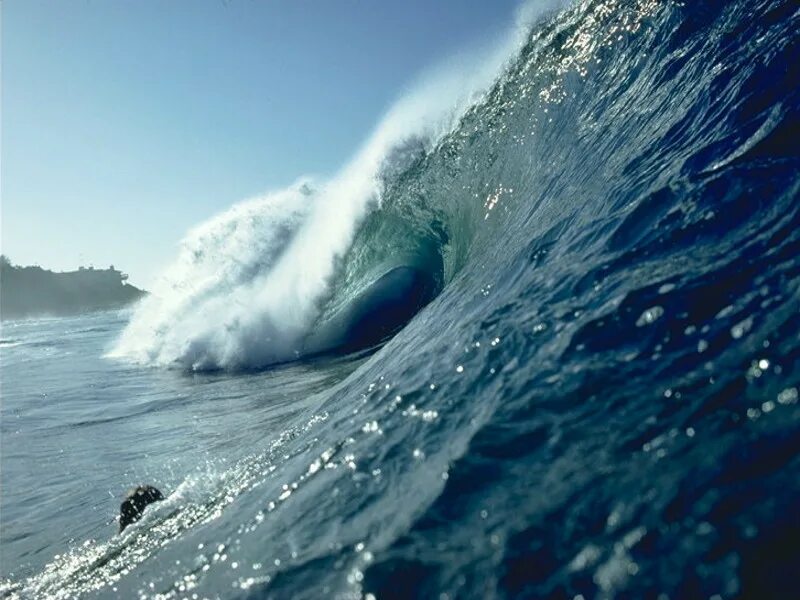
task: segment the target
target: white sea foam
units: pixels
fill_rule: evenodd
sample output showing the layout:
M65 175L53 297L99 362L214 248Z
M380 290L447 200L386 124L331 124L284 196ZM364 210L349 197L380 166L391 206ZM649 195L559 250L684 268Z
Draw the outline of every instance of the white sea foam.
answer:
M110 355L141 363L199 369L256 367L297 357L302 352L303 338L317 315L336 270L337 260L347 251L359 223L370 207L379 205L381 189L380 176L394 150L412 138L432 144L455 125L465 109L475 101L501 73L505 62L518 51L527 29L518 20L512 33L480 55L462 55L426 76L390 110L356 156L338 174L326 181L303 180L285 189L240 203L191 231L182 242L177 259L159 278L150 296L141 302ZM535 18L529 7L519 13L526 22Z

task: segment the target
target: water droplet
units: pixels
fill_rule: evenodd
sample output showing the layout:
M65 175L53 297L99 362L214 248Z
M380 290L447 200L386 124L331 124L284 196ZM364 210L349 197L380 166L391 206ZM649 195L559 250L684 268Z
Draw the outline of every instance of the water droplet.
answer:
M735 339L739 339L749 332L752 327L753 323L752 317L748 317L748 318L736 324L731 328L730 332L731 336Z
M664 314L664 309L660 306L654 306L649 308L642 313L636 322L636 326L639 327L645 326L653 323Z
M778 403L785 405L797 403L799 394L797 388L791 387L787 388L778 394L777 399Z

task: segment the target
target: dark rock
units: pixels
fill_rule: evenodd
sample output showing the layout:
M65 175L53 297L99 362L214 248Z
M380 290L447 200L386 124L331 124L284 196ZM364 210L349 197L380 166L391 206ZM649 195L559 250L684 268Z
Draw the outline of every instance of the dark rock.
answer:
M141 485L128 491L123 502L120 507L120 533L130 524L140 519L146 507L150 504L164 499L163 494L155 487L148 485Z

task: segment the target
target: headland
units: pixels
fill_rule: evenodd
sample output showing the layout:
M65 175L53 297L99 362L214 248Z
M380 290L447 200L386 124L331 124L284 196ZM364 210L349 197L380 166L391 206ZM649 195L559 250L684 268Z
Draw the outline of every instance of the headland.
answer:
M124 307L146 295L145 291L127 283L128 275L111 266L107 269L97 269L93 267L80 267L77 271L55 272L36 266L19 266L13 264L3 255L0 259L0 320L49 315L65 315Z

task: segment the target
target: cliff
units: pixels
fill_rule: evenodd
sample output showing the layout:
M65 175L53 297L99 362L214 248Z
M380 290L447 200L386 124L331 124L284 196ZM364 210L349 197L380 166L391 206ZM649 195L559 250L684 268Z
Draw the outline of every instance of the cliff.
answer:
M111 267L107 269L81 268L77 271L67 272L54 272L37 266L22 267L11 264L5 257L0 257L0 319L8 319L44 315L63 315L123 307L141 298L146 292L126 283L127 275Z

